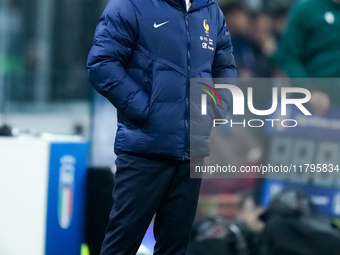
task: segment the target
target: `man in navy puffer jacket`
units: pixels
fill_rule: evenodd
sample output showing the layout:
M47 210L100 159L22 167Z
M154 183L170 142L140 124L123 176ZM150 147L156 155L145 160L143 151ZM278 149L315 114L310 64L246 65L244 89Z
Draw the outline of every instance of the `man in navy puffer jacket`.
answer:
M116 186L113 193L115 200L101 253L103 255L132 255L136 253L147 227L155 213L154 231L156 239L155 254L184 255L186 249L196 209L201 179L190 179L190 156L201 162L209 153L209 136L213 118L224 116L229 108L228 95L223 91L219 94L224 104L215 108L208 108L208 122L197 119L190 122L190 78L236 78L236 72L230 39L223 15L214 0L127 0L111 0L106 7L95 32L94 44L88 56L88 68L90 81L98 92L104 96L118 109L118 128L115 141L115 151L117 158ZM190 125L201 128L195 138L200 149L190 152Z

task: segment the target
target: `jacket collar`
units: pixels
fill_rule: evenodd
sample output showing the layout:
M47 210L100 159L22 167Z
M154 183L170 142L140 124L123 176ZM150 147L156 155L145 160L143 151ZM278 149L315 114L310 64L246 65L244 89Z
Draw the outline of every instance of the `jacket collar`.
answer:
M214 1L212 0L191 0L192 4L190 10L199 9L208 5L212 3ZM183 11L186 12L186 5L185 0L162 0L164 1L178 9Z

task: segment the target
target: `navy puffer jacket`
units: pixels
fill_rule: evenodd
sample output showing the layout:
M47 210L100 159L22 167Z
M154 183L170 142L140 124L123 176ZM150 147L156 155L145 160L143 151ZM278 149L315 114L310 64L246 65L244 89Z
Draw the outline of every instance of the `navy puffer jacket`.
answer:
M115 143L115 153L130 152L142 154L154 154L183 160L190 159L190 125L201 129L193 134L198 142L194 143L201 148L191 155L202 157L209 155L209 136L213 118L224 116L228 108L227 96L222 93L220 95L225 104L216 109L208 108L208 115L204 119L196 118L190 122L190 78L236 77L236 72L229 33L227 29L223 15L216 3L212 0L192 0L192 7L187 12L185 6L185 0L111 0L105 10L96 29L94 43L88 57L88 68L90 81L98 92L105 96L117 109L118 115L118 127ZM200 111L200 105L196 106L194 110Z

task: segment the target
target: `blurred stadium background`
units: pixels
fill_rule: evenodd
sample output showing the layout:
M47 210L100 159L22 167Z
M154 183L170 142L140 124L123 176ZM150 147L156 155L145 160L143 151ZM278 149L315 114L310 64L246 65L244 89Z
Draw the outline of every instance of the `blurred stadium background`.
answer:
M111 177L107 173L114 162L113 147L115 120L106 118L116 112L102 97L95 93L88 80L86 68L86 59L92 43L95 27L108 0L0 0L0 134L7 134L9 126L14 136L29 136L36 137L43 133L66 135L77 135L91 142L89 166L106 170L96 181L104 181ZM297 0L217 0L226 17L233 43L236 62L240 78L275 78L286 77L285 73L276 66L274 61L280 38L285 28L287 17L292 5ZM198 219L208 216L221 216L230 221L241 219L248 224L252 230L258 231L264 226L256 219L262 210L255 205L253 198L261 199L262 187L254 178L240 180L208 180L203 184L198 213ZM230 143L234 145L237 156L231 158L237 164L258 164L266 159L269 145L267 140L263 138L264 133L240 132L236 130L230 137ZM102 209L106 213L111 206L110 193L113 183L109 183L106 192L94 189L90 202L97 202L99 194L106 197L107 204ZM149 248L152 244L152 235L148 232L149 239L144 242ZM273 189L278 187L282 184L274 182ZM88 254L84 247L82 255ZM0 187L0 193L7 192ZM340 215L340 207L336 210ZM265 197L267 205L269 198Z
M95 26L103 9L108 1L104 0L74 0L70 1L58 0L0 0L0 121L18 129L17 132L48 132L69 134L76 133L81 133L88 137L90 128L91 102L93 91L87 79L86 64L86 58L92 43ZM276 49L277 40L282 30L285 14L293 0L277 0L273 1L263 0L228 1L219 0L218 2L227 15L227 21L233 38L240 75L244 77L272 77L276 74L271 61ZM228 9L228 3L233 5Z

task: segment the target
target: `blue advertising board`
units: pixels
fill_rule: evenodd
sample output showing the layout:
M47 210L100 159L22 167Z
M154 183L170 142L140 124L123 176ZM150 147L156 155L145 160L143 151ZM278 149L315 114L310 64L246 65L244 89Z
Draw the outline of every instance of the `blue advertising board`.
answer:
M340 110L335 108L330 109L326 115L322 116L306 116L296 107L290 107L285 118L295 120L297 124L295 127L283 127L279 125L273 127L269 125L266 126L266 131L270 134L271 142L268 162L272 165L284 165L291 164L298 167L307 165L320 163L334 166L334 168L340 168ZM318 174L312 173L308 171L300 171L294 175L286 176L280 179L266 179L264 182L261 204L265 206L269 205L272 197L280 191L284 189L297 189L311 196L312 201L317 207L321 213L336 217L340 217L340 177L340 172L333 173L332 178L323 177L322 173ZM270 116L274 119L279 119L279 116Z
M85 188L86 182L87 158L88 147L87 143L51 143L50 148L50 165L49 170L48 193L46 233L45 255L73 255L80 254L81 246L84 241Z

